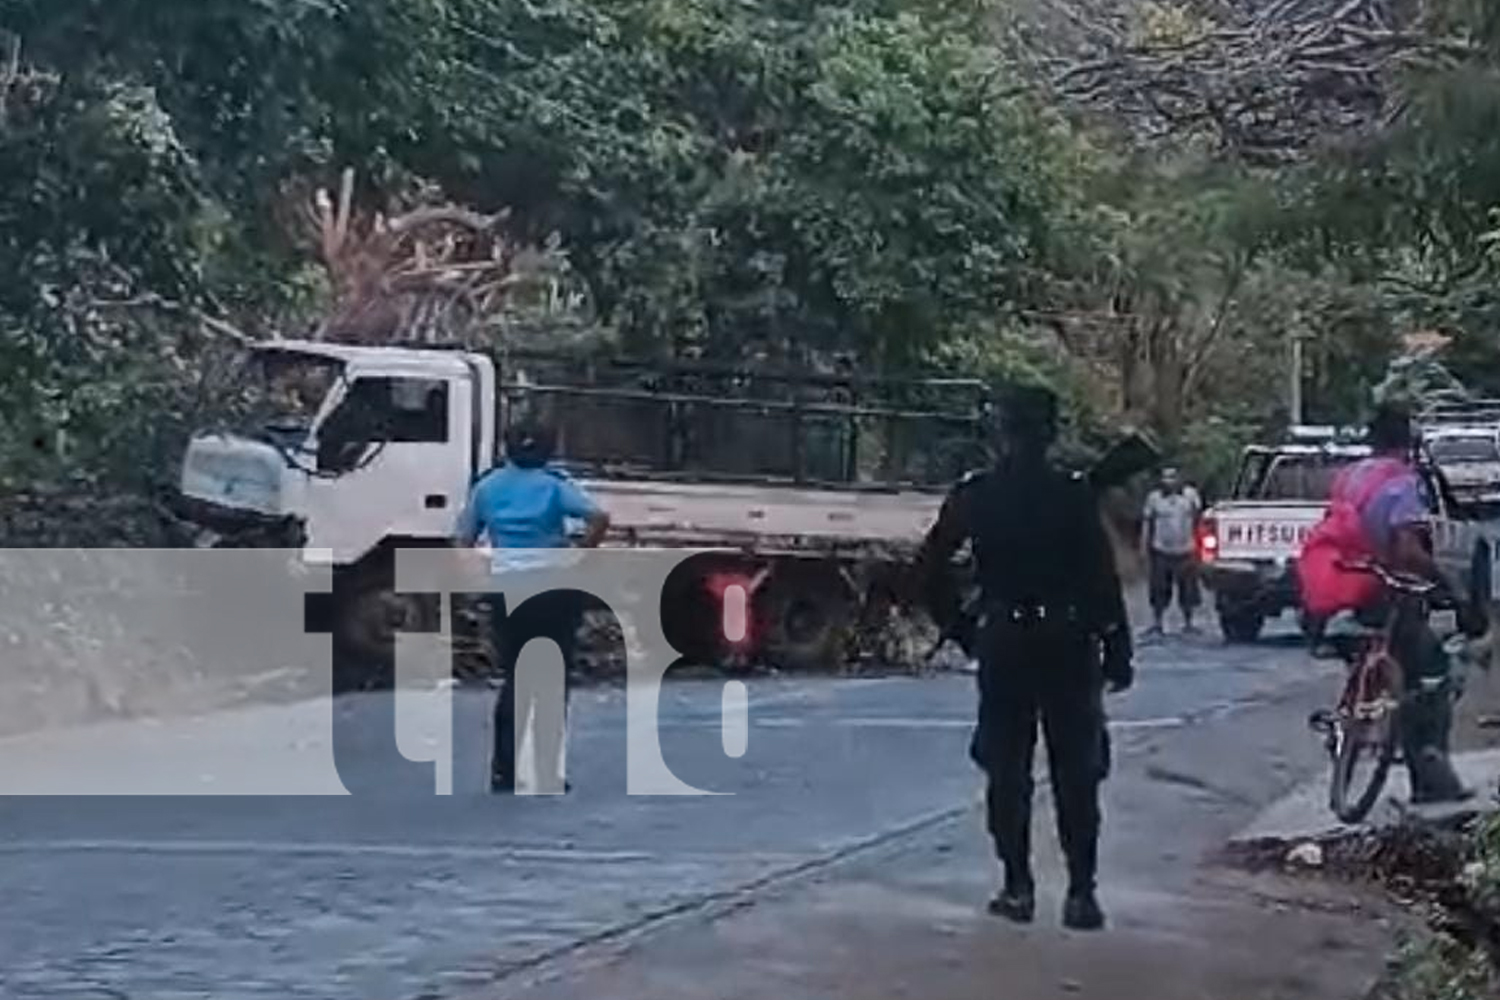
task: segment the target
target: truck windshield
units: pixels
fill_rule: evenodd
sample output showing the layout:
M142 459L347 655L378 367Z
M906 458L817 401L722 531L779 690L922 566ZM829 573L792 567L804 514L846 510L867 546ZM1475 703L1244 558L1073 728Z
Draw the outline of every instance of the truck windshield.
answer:
M1357 459L1340 455L1282 455L1273 460L1253 496L1258 499L1271 500L1293 500L1324 501L1328 499L1334 479L1342 469Z
M243 395L243 424L248 431L260 435L269 435L287 443L297 443L305 439L322 404L342 374L344 363L332 358L292 351L264 350L253 353L248 360L240 382Z
M1434 439L1430 442L1429 451L1434 461L1440 464L1500 462L1500 448L1494 436L1464 436Z

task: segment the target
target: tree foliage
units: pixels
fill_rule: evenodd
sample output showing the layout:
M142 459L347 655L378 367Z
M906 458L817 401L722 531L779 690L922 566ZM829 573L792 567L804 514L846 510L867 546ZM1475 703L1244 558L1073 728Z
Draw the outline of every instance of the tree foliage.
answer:
M266 0L165 5L149 0L0 0L0 51L12 55L0 84L0 162L9 183L0 196L0 265L17 278L0 290L0 327L13 391L3 405L13 438L93 440L171 425L157 409L168 402L127 386L191 381L206 316L258 332L310 329L330 289L288 222L309 193L354 167L360 180L355 199L366 213L451 198L486 214L506 209L509 240L557 247L591 314L638 351L729 356L790 355L842 348L886 368L912 362L931 347L1014 309L1028 263L1044 253L1067 198L1069 140L1059 120L1016 87L1014 75L981 36L975 10L899 0L749 4L728 0L536 0ZM133 406L143 423L118 419Z
M1400 333L1431 327L1450 333L1463 377L1500 365L1493 335L1500 199L1500 21L1478 0L1435 0L1424 6L1314 2L1125 5L1091 0L1051 11L1074 18L1001 16L985 2L725 0L213 0L170 6L148 0L0 0L0 267L0 353L8 389L0 408L13 448L0 467L20 478L65 469L166 471L171 436L191 421L207 353L233 345L232 331L303 333L327 318L335 290L294 225L312 193L355 171L354 200L364 217L452 201L505 223L497 242L547 249L553 292L544 306L500 318L495 334L533 338L605 330L636 352L817 362L832 351L885 370L934 363L1047 381L1065 390L1081 420L1143 422L1205 455L1284 419L1290 340L1304 340L1309 418L1356 419ZM1347 128L1332 146L1303 128L1325 111ZM1331 45L1342 53L1339 73L1318 65ZM1283 128L1307 100L1319 109Z

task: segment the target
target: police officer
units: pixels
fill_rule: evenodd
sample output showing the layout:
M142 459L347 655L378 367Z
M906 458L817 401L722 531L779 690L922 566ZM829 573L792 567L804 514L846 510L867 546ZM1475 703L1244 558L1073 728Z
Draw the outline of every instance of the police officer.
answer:
M1131 643L1111 546L1103 530L1094 493L1084 479L1053 469L1046 458L1059 422L1056 397L1042 388L1013 389L1000 403L999 459L991 470L971 474L953 489L927 538L920 559L926 603L935 620L979 660L979 716L970 754L987 776L986 822L1004 871L1003 888L989 905L990 912L1023 923L1034 919L1035 900L1030 855L1033 756L1039 721L1046 741L1060 837L1070 881L1063 912L1064 926L1079 930L1099 930L1105 923L1095 892L1100 809L1097 792L1110 764L1102 694L1127 690L1133 679ZM981 596L976 617L966 616L952 573L952 558L965 541L971 542Z
M493 571L501 575L544 565L548 560L539 550L563 548L570 544L566 531L568 519L583 520L588 528L578 547L595 548L608 532L610 520L598 503L561 471L551 466L556 437L549 426L534 420L520 420L506 430L506 461L478 480L456 530L460 543L471 546L485 538L494 550ZM495 709L491 788L496 793L514 792L517 743L515 673L521 649L533 638L552 639L562 652L565 673L571 673L583 608L583 595L576 591L553 591L532 597L520 606L508 608L502 593L490 598L491 634L504 687ZM560 761L561 744L542 749L542 733L537 733L538 760ZM538 706L524 705L523 717L530 718Z

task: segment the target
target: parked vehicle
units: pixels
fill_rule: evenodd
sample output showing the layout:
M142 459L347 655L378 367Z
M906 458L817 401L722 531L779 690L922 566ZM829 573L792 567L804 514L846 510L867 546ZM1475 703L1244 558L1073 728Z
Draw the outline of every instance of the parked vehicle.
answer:
M1480 401L1433 405L1419 418L1424 444L1433 462L1442 472L1457 499L1467 503L1500 504L1500 401Z
M1267 621L1300 606L1295 560L1310 531L1322 518L1333 479L1342 468L1370 454L1350 433L1328 428L1296 428L1285 443L1247 447L1230 498L1209 508L1201 522L1199 549L1205 585L1211 591L1222 632L1229 642L1253 642L1259 637ZM1310 632L1315 624L1306 622L1303 627Z
M1318 634L1323 624L1301 616L1296 561L1309 532L1323 516L1333 479L1342 468L1370 454L1358 431L1306 427L1293 429L1284 443L1247 447L1231 498L1210 508L1203 519L1199 546L1206 586L1212 591L1222 631L1229 642L1255 642L1268 621L1292 609L1299 613L1299 626L1310 639ZM1425 451L1420 465L1433 499L1432 522L1436 558L1460 589L1454 599L1487 616L1494 615L1496 560L1500 553L1500 525L1495 504L1464 497L1453 489L1442 467Z

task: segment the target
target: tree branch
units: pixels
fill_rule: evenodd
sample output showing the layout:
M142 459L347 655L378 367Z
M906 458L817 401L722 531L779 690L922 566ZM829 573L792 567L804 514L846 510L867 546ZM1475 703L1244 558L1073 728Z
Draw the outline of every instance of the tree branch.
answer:
M216 335L232 340L243 347L263 342L246 334L226 321L210 316L198 309L173 300L167 299L155 293L144 293L129 299L118 300L104 299L89 300L89 307L106 310L120 310L151 309L190 319Z

